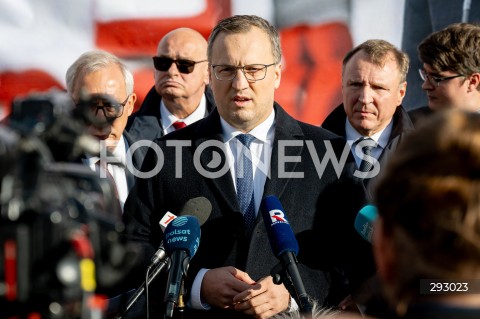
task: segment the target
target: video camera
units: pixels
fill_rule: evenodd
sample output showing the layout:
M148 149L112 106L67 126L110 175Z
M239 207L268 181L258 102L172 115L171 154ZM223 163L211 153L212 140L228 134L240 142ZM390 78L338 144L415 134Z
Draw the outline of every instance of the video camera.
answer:
M52 91L46 94L32 95L14 101L8 126L0 127L0 209L0 317L30 318L33 314L38 318L98 318L102 311L104 301L97 295L108 292L125 279L137 258L136 249L123 242L121 234L123 227L114 186L109 179L103 178L82 163L81 158L87 154L99 155L99 142L84 132L92 120L84 108L76 107L65 92ZM88 99L84 99L81 104L88 105Z

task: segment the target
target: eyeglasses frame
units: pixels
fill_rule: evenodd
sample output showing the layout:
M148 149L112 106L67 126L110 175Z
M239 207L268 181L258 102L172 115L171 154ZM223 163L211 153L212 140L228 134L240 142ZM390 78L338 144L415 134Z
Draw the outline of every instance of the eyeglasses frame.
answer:
M236 77L238 73L238 70L241 70L248 82L254 83L255 82L265 79L267 72L268 67L276 65L277 63L273 62L275 63L267 64L261 64L259 63L246 65L242 66L224 65L220 64L214 65L212 65L213 72L216 79L220 81L233 81ZM263 67L262 70L265 70L264 76L262 78L258 79L249 79L246 74L245 71L245 67L254 66L256 65L260 65ZM221 66L234 68L237 71L231 79L220 79L217 74L215 70L215 68Z
M451 76L441 77L436 77L429 74L423 68L418 69L421 78L424 82L428 80L430 84L435 85L433 86L439 87L441 82L449 80L456 78L466 76L462 74L460 74ZM435 84L432 83L432 79L435 83Z
M111 116L107 116L103 105L101 106L96 106L95 115L96 117L99 109L101 109L104 114L104 117L109 121L115 120L117 118L121 117L123 114L124 108L128 101L131 95L130 93L125 100L122 103L115 101L116 103L121 109L118 115L113 117ZM110 104L115 107L112 103Z

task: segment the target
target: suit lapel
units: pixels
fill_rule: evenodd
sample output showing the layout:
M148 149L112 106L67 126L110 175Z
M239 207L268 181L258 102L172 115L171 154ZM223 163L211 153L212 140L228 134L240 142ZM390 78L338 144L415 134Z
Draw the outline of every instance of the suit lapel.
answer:
M285 155L290 156L301 156L304 148L304 135L297 121L288 115L279 105L275 103L275 134L271 160L270 173L270 178L267 178L264 189L263 197L270 195L274 195L280 198L289 184L290 178L281 177L287 172L294 172L298 164L297 162L289 161L284 162L279 156L279 144L284 143L280 141L288 141L286 147L281 145L286 151ZM218 111L215 109L196 129L196 138L194 142L195 152L202 150L199 159L202 167L207 168L214 165L220 159L222 168L224 164L227 166L223 139ZM212 186L225 201L231 211L241 213L230 170L226 170L226 173L220 175L214 178L207 178ZM219 146L217 147L205 147L204 143L211 143ZM282 163L282 168L283 173L279 174L279 162ZM291 141L298 143L293 146L288 146ZM223 149L218 149L221 145ZM218 172L217 168L214 172Z
M210 115L197 127L197 138L194 142L194 152L200 153L199 158L202 170L201 174L208 174L206 171L210 168L212 169L210 177L206 178L215 190L226 203L230 211L236 212L240 212L240 208L229 168L226 156L225 144L224 144L218 111L215 108Z
M292 156L301 156L303 151L304 143L304 138L303 133L296 120L291 117L275 102L275 109L276 113L275 122L275 134L271 160L270 173L270 178L267 178L264 190L263 197L270 195L274 195L280 198L284 192L291 178L281 177L287 172L294 172L298 164L297 162L292 162L288 161L284 162L283 155ZM279 162L282 163L281 172L279 170ZM287 146L293 142L295 146ZM286 146L284 146L285 141L288 141Z
M127 164L130 159L135 168L138 170L141 168L141 164L144 156L142 152L144 152L143 148L139 148L132 154L131 158L126 158ZM128 189L130 190L133 186L135 182L135 177L128 167L128 166L124 168L125 172ZM134 139L125 131L123 134L123 136L126 142L127 148L127 152L129 147L135 143Z

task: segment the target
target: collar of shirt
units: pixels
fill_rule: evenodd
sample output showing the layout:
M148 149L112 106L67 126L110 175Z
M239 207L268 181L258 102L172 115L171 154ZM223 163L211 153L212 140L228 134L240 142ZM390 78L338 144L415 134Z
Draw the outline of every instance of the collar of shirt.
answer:
M393 128L393 121L391 121L384 129L376 133L369 137L374 140L377 144L379 146L383 149L387 146L389 139L391 133ZM350 146L357 140L360 138L365 137L356 130L346 118L345 131L346 129L346 137L347 141Z
M122 138L119 139L117 143L112 152L108 155L107 155L109 160L107 161L110 163L121 163L122 165L126 165L126 154L128 147L127 143L128 144L123 135L122 134ZM85 162L89 167L94 168L96 163L100 158L98 156L95 156L91 157L86 157ZM99 141L100 144L103 141Z
M117 192L122 209L128 195L130 189L132 185L132 183L129 184L126 170L128 169L127 164L126 166L127 159L126 152L127 154L128 144L124 136L122 135L117 144L111 153L107 155L107 169L110 174L114 179ZM86 158L84 162L94 171L98 171L99 169L96 164L100 158L97 156ZM124 166L114 164L120 163ZM129 160L130 162L131 158L127 160Z
M391 121L384 129L376 133L369 137L377 143L377 147L372 150L372 156L378 160L382 153L388 144L389 138L393 128L393 121ZM360 138L365 137L356 130L351 124L347 117L345 127L347 143L348 143L350 147ZM354 149L351 149L358 166L359 164L360 166L361 158L356 154Z
M252 158L254 189L255 210L257 213L262 199L266 179L269 174L275 129L275 112L273 110L266 120L261 123L248 133L256 138L252 143L250 147ZM229 125L221 116L220 118L224 142L226 146L226 155L235 189L236 189L236 177L235 164L237 157L237 148L238 146L236 136L244 133Z
M177 120L180 120L168 110L164 103L163 98L160 103L161 124L163 128L163 133L166 134L176 130L173 125ZM205 117L207 111L206 106L206 99L205 94L203 94L199 104L195 111L185 118L181 119L187 126Z
M248 133L256 138L252 143L258 143L259 140L264 143L268 143L272 144L273 140L274 133L275 119L275 112L273 110L266 120L261 123L256 127ZM226 121L220 116L220 120L222 129L222 133L225 144L229 143L232 139L239 135L244 133L233 127Z

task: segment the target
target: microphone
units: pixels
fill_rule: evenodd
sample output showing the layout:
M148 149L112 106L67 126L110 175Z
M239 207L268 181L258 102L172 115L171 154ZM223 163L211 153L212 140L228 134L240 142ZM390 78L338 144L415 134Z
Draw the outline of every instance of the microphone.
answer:
M128 301L124 311L123 311L122 315L116 317L116 319L121 319L130 309L136 302L143 293L148 285L162 272L164 268L170 269L170 260L167 255L165 250L163 241L162 241L157 251L153 256L147 270L149 273L153 268L153 270L149 275L147 281L142 284ZM197 218L200 225L204 224L211 214L212 208L211 202L206 197L197 197L189 200L185 203L180 212L179 215L192 215ZM164 234L167 227L177 216L170 212L167 212L162 218L159 223Z
M377 218L378 214L377 208L372 205L366 205L359 211L355 219L354 225L355 229L361 236L365 240L372 243L373 227L374 222Z
M207 198L203 197L197 197L191 199L187 201L179 212L179 216L185 215L189 215L193 216L197 218L200 225L203 225L209 217L212 211L212 204ZM150 264L147 269L150 270L154 267L160 262L167 258L164 247L163 241L162 241L157 252L153 256ZM161 228L164 233L168 224L178 216L171 213L172 212L167 212L162 218L159 223Z
M166 305L166 318L173 318L174 307L178 304L181 287L189 266L190 258L194 256L200 244L200 227L198 219L193 216L180 216L168 224L164 234L164 241L165 249L171 260L171 266L167 282L165 301Z
M272 250L275 256L280 260L283 270L286 271L295 294L295 298L299 306L301 313L311 313L312 307L310 303L297 267L298 262L296 256L299 250L298 243L285 215L282 205L276 196L267 196L262 200L261 209L264 222Z

